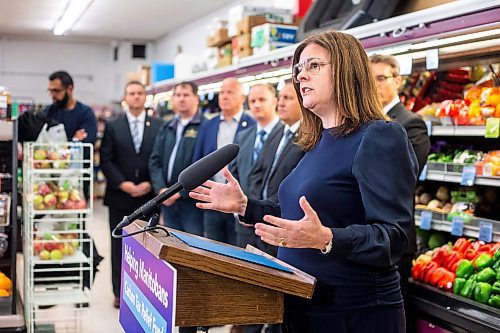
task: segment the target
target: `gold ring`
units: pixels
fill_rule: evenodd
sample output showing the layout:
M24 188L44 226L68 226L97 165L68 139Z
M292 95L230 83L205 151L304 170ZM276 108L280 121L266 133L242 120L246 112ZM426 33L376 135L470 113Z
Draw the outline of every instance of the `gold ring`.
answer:
M282 237L278 239L280 240L279 241L278 245L281 247L285 247L286 245L285 239Z

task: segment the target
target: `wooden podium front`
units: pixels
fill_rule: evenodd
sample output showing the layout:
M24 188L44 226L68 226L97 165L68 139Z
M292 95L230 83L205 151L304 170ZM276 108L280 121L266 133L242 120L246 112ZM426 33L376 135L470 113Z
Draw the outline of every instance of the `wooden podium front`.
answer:
M207 326L276 323L283 323L284 293L311 299L315 284L315 278L252 247L248 247L246 251L262 255L292 270L291 273L267 267L257 264L189 246L175 236L168 236L162 232L146 232L132 237L158 259L166 261L177 269L176 318L176 326ZM130 234L141 229L147 224L143 221L136 221L124 229ZM222 244L217 242L189 234L191 236L215 243Z

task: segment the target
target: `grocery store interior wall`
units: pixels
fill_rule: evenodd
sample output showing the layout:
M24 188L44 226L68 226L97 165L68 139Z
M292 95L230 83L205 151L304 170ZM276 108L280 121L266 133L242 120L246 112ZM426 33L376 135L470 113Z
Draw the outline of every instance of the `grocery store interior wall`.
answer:
M147 45L146 59L136 60L131 58L131 42L122 42L117 44L105 43L75 42L41 41L2 39L0 43L0 82L9 88L14 97L27 97L37 103L45 104L50 103L50 98L46 91L48 78L51 72L62 69L66 70L73 76L75 83L75 95L78 100L90 105L105 104L120 100L123 95L123 87L127 79L127 72L137 71L140 66L150 62L152 55L152 44ZM116 45L118 49L118 61L113 61L113 50Z
M208 26L217 18L226 20L228 11L232 7L238 5L259 6L266 7L289 8L294 8L296 1L292 0L235 0L229 5L223 7L193 22L167 34L157 42L155 46L154 61L158 62L173 63L177 52L177 46L181 46L182 52L191 55L202 56L206 49L206 38L208 34Z

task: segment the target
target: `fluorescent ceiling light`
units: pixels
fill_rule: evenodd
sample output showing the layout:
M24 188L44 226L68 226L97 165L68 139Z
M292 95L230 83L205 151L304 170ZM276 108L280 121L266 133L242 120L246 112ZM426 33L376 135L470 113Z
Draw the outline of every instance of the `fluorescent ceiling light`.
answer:
M67 31L71 29L80 18L94 0L69 0L65 9L63 13L56 24L53 31L54 35L63 35Z

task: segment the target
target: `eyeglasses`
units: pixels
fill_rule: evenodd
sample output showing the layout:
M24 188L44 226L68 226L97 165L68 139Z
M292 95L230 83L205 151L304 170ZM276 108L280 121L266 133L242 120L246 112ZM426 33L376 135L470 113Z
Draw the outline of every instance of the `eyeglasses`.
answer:
M300 74L303 69L305 69L309 74L314 75L318 74L320 70L322 65L326 65L331 63L327 62L323 62L318 58L308 58L296 64L292 67L292 76L293 80L295 83L299 83L298 75Z
M49 88L48 87L47 92L52 93L59 93L65 90L65 89Z
M378 83L383 83L390 78L396 77L393 75L389 76L381 75L377 75L376 74L375 79Z

